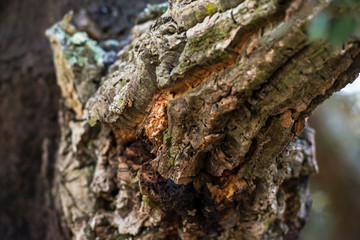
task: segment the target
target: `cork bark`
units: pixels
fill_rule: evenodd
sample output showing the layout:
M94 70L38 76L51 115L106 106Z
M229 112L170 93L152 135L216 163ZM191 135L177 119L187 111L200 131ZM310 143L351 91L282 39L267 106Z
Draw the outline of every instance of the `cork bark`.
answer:
M314 153L314 131L306 127L306 119L324 100L356 78L360 67L360 46L358 41L347 42L340 48L332 48L325 42L309 42L306 35L306 27L314 16L328 6L329 1L297 0L293 1L267 0L258 1L196 0L170 0L167 11L158 18L144 18L133 28L129 43L117 53L118 60L108 67L105 60L108 52L86 34L76 29L71 23L71 13L46 31L52 45L57 78L66 106L60 110L61 139L57 157L56 192L60 202L65 226L71 229L74 239L297 239L311 207L308 190L309 177L318 171Z

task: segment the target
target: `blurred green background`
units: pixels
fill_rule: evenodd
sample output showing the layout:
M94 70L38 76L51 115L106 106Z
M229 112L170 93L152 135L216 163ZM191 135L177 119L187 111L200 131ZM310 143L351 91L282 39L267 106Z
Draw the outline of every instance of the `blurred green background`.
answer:
M360 77L353 84L349 84L346 88L335 94L317 109L313 116L310 117L308 122L310 126L316 130L316 155L320 172L310 180L311 190L311 197L313 201L313 205L311 214L302 234L302 239L307 240L360 240Z

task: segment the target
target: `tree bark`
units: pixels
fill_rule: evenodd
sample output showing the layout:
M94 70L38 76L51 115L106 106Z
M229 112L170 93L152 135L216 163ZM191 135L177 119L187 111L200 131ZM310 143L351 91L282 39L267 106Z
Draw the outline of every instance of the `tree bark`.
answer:
M308 42L305 31L307 24L318 13L328 7L328 1L299 0L291 1L228 1L224 0L198 1L171 0L167 11L158 20L149 20L145 17L133 29L129 43L118 54L118 60L108 67L111 48L109 42L97 43L89 37L94 32L80 32L70 22L72 15L68 14L58 23L46 31L52 45L57 78L65 103L59 114L61 137L56 163L55 190L64 217L63 226L71 229L74 239L297 239L311 207L308 190L308 178L318 170L315 159L313 131L305 126L306 119L314 109L333 93L355 79L360 69L360 47L357 41L346 43L341 49L331 48L324 42ZM143 13L161 11L159 7Z

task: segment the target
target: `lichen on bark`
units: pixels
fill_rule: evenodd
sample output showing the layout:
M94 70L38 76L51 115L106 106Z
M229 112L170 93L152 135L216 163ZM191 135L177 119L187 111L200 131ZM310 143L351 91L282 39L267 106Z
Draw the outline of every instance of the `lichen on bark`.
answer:
M74 110L78 117L82 116L83 106L94 93L100 80L102 68L103 68L103 59L105 51L97 45L95 41L90 39L85 32L76 31L75 27L69 23L72 17L72 12L70 12L57 24L53 26L46 31L46 34L51 42L54 54L54 62L56 70L58 83L60 87L68 107Z
M324 42L309 42L305 34L306 26L313 17L327 6L328 1L285 1L263 0L227 1L223 0L201 1L172 0L166 13L155 21L145 17L133 29L131 42L118 53L118 59L106 72L101 66L103 51L91 40L71 26L67 17L47 32L53 47L58 81L67 104L76 114L64 109L61 116L62 136L58 159L59 175L63 181L58 191L66 221L77 239L143 238L166 239L292 239L298 236L311 207L308 190L308 178L318 171L314 155L314 133L308 127L304 130L306 119L317 106L337 90L354 80L359 71L360 47L357 41L346 43L342 49L333 49ZM87 61L81 53L76 61L72 59L83 44L88 46ZM95 67L97 73L89 77L84 73ZM101 81L98 73L103 74Z

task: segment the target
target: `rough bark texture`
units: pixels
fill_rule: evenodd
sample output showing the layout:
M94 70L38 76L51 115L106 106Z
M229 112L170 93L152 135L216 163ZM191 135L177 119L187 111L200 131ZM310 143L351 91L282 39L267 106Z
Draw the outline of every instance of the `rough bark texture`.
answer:
M309 176L318 170L313 153L313 132L308 129L302 132L306 119L316 107L334 92L354 80L359 70L360 47L358 42L346 43L342 49L332 49L322 42L312 43L307 41L305 31L307 24L315 14L327 7L327 1L298 0L292 1L228 1L224 0L198 1L172 0L166 13L156 20L150 20L163 10L155 7L143 13L138 25L133 28L130 40L126 46L105 40L89 23L86 33L78 31L70 22L71 14L46 31L53 48L58 83L66 104L59 112L61 138L57 153L54 194L61 209L63 230L69 228L75 239L249 239L296 239L310 209L307 187ZM80 11L73 18L79 27L85 18ZM114 63L113 51L120 49L118 60Z
M131 42L118 53L118 60L104 71L106 52L85 34L77 31L70 23L71 14L48 30L47 34L52 44L58 81L67 107L60 111L61 138L57 161L57 189L66 223L76 239L113 239L124 238L147 239L297 239L311 206L307 189L309 176L318 170L313 152L313 132L308 129L304 131L306 117L325 99L354 79L359 71L360 48L357 42L345 44L343 49L332 49L323 42L309 43L304 32L310 19L327 6L326 1L174 1L169 2L169 9L157 20L143 21L133 28Z

